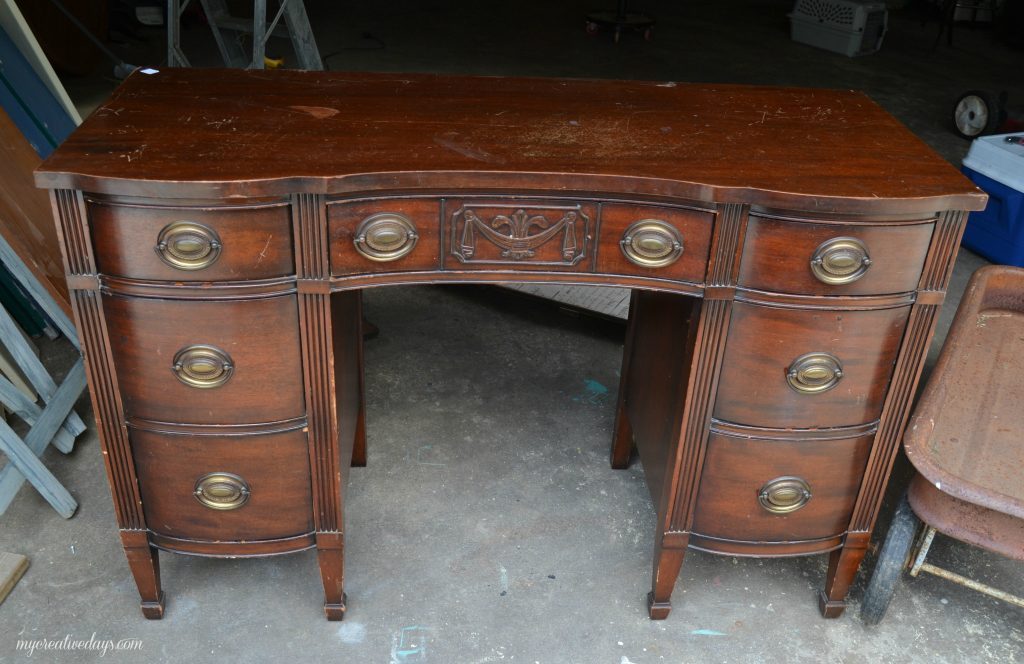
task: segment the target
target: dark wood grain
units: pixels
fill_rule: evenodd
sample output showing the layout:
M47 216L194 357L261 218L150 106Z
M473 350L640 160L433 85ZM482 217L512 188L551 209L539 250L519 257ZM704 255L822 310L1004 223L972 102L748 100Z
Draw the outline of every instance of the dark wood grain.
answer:
M41 166L36 181L42 186L136 195L225 196L242 192L286 195L300 189L330 193L374 189L419 188L456 181L465 187L625 191L691 198L825 210L844 208L933 211L947 208L981 209L985 196L862 92L670 83L361 73L194 70L165 69L154 75L134 74ZM279 146L268 159L267 144Z
M744 253L739 279L739 286L768 291L814 295L870 295L913 291L917 286L926 256L934 222L883 225L829 224L781 220L752 215L747 228L747 249ZM830 285L816 279L810 268L810 261L818 246L832 238L851 237L863 241L873 262L861 278L847 285Z
M811 428L855 425L873 421L879 417L910 308L905 306L871 311L838 311L777 308L738 302L734 306L719 387L720 393L714 412L716 418L740 424L780 428ZM786 379L787 370L796 358L811 352L829 352L841 361L844 375L835 387L824 393L804 394L792 389Z
M169 70L131 77L37 172L38 185L54 188L54 209L123 543L148 617L163 615L157 548L203 556L274 555L316 546L328 619L344 617L345 492L350 466L365 463L360 288L390 284L515 282L611 285L636 289L617 412L613 466L625 466L635 440L657 511L649 615L664 619L687 546L732 555L780 556L832 552L819 606L826 617L838 616L867 545L948 281L967 210L982 208L986 197L866 97L856 92L655 83L373 74ZM217 521L196 517L187 479L213 463L237 466L265 489L275 474L293 480L272 490L274 506L255 502ZM154 231L184 213L217 227L226 247L216 264L190 275L163 268L152 249ZM413 253L392 262L370 262L353 250L353 232L368 215L391 211L413 218L420 239ZM619 243L629 223L660 218L680 231L685 249L677 262L661 268L642 268L625 260ZM810 275L810 256L821 242L836 236L860 238L868 247L872 267L849 286L824 286ZM217 345L231 354L236 374L222 387L203 391L180 384L170 370L174 352L191 343ZM808 506L784 518L758 512L756 489L774 474L806 474L815 494ZM785 380L793 359L811 351L838 355L845 377L828 393L798 395ZM86 214L83 194L99 202Z
M714 215L709 211L658 206L606 203L601 206L600 231L596 271L609 274L637 275L698 283L703 281L708 259ZM668 266L652 268L641 267L628 260L621 250L619 244L630 224L646 219L654 219L664 221L678 230L684 245L683 253L677 261Z
M359 273L371 273L437 269L440 265L440 202L435 199L420 199L390 198L391 199L336 202L326 206L329 230L331 273L341 275ZM419 237L414 249L404 257L389 262L376 262L360 254L353 243L357 230L362 222L370 216L384 213L401 214L414 224Z
M709 440L697 499L696 512L692 528L695 534L732 540L765 541L794 541L826 538L845 533L873 438L873 434L848 439L791 441L741 438L712 433ZM760 506L757 497L759 490L769 481L782 476L800 477L810 486L812 497L805 506L790 514L772 514ZM756 457L758 464L749 463Z
M88 203L88 212L95 236L97 269L103 274L140 279L178 281L252 280L284 276L294 274L289 211L286 204L239 207L180 207L129 205L113 205L95 200ZM161 260L155 249L160 231L167 225L178 221L193 221L207 226L218 234L223 248L216 261L208 267L198 270L183 270L172 267Z
M273 422L301 416L304 412L297 306L294 294L262 299L221 302L104 297L104 310L110 332L111 346L127 417L167 422L218 424ZM192 387L179 381L172 370L174 356L180 349L196 344L212 345L225 351L233 361L233 376L221 386L208 389Z
M478 270L487 269L494 270L588 272L592 270L597 249L595 233L599 207L592 201L569 198L551 200L491 197L485 198L457 198L446 200L444 227L444 265L446 269ZM537 242L530 248L518 250L514 240L542 236L545 231L557 231L549 238ZM489 237L484 229L490 230L493 235Z
M693 344L701 308L701 300L671 294L637 291L631 309L633 338L626 351L630 353L628 372L622 378L625 411L645 472L645 478L654 503L659 504L671 480L672 467L668 460L679 440L680 418L688 384Z
M131 436L147 523L151 531L167 536L187 539L228 541L278 539L307 533L313 531L311 485L305 432L299 431L266 435L238 436L188 436L159 434L147 431L133 430ZM197 480L207 473L228 472L243 478L250 487L251 497L242 507L232 510L215 510L202 505L193 495Z

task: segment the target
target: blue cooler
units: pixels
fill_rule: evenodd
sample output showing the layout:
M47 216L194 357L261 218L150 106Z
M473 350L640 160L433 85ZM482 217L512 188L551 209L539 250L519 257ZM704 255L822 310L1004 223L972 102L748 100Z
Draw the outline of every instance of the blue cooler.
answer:
M974 140L967 155L963 161L962 171L991 197L984 211L970 213L962 244L995 263L1024 267L1024 145L1005 142L1005 137L1022 134L1008 134L982 137Z

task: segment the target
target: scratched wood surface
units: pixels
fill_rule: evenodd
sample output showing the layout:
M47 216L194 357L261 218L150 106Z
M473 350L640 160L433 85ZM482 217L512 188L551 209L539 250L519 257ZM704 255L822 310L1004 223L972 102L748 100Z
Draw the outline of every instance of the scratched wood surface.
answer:
M327 193L400 187L423 188L440 181L452 185L451 173L464 174L462 185L552 189L551 174L559 174L559 188L642 193L767 204L802 203L823 211L858 200L863 209L879 199L899 199L905 211L982 207L985 198L971 183L864 94L852 91L642 82L446 76L424 74L201 70L166 70L131 76L36 173L39 185L132 195L278 195L302 189Z

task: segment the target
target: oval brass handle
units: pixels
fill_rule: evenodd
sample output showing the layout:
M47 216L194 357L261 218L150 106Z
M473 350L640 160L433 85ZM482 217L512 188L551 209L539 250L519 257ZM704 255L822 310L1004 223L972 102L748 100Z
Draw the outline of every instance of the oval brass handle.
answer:
M654 268L667 266L677 261L682 254L684 249L682 237L674 226L660 220L644 219L634 223L627 228L620 242L620 248L628 260L641 267Z
M760 504L766 511L776 514L787 514L802 509L812 497L810 488L806 481L798 477L784 476L772 480L764 484L758 492L758 500Z
M213 229L201 223L190 221L178 221L165 226L159 233L155 250L162 261L173 268L181 270L201 270L215 263L221 254L222 246L219 236Z
M215 472L202 476L196 481L193 494L199 502L210 509L226 511L240 508L247 502L250 496L250 488L243 478L234 474L223 472Z
M178 350L173 359L172 370L179 381L191 387L202 388L213 388L221 386L229 380L233 374L234 366L230 357L226 352L213 346L205 345L192 345Z
M357 251L370 260L381 262L393 261L408 255L415 247L419 238L415 226L411 220L401 214L393 213L380 213L371 216L364 220L357 229L353 242Z
M815 352L803 355L795 359L786 370L786 375L788 383L793 389L801 393L810 394L821 393L834 388L844 376L842 365L838 358L828 353L820 352Z
M819 281L831 285L842 285L852 283L863 277L872 263L866 247L862 241L851 237L838 237L829 240L818 246L811 259L810 266L813 274Z

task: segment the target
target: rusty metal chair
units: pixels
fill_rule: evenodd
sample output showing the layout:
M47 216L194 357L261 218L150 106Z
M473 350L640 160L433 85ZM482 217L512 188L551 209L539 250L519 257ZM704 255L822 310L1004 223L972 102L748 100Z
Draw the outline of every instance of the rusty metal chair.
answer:
M1024 599L926 562L926 556L936 532L1024 562L1024 269L992 265L977 271L970 281L941 354L904 437L904 450L917 472L898 507L863 600L861 615L866 624L877 624L884 615L903 572L908 567L912 576L925 571L1024 608Z

